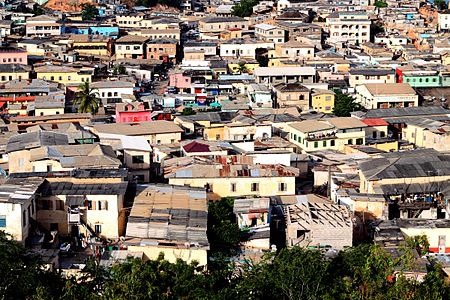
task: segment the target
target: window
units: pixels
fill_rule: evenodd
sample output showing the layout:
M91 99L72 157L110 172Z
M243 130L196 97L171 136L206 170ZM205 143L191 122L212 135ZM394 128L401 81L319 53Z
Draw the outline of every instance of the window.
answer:
M144 163L144 157L143 155L140 155L136 156L132 156L132 163L135 164L139 164Z
M52 172L52 164L51 166L50 164L46 166L47 173L48 172Z
M351 139L350 138L347 142L348 145L352 145L353 144L353 140Z
M23 211L22 213L23 225L26 226L27 224L26 211Z
M96 224L95 227L95 233L99 234L100 233L102 232L102 226L98 224Z
M251 190L252 192L256 192L259 191L259 183L252 183L251 186Z
M331 148L332 147L335 146L335 140L331 140L330 143Z
M381 138L385 137L385 132L383 131L380 132L380 136Z
M314 148L318 148L318 142L316 142L318 141L314 142Z
M280 192L284 192L287 191L287 184L285 183L279 183L279 190Z
M236 183L231 183L231 184L230 188L231 192L236 192Z
M323 147L326 147L327 145L327 141L325 141L327 140L323 141Z
M356 145L363 145L363 139L362 138L358 138L357 140L356 138Z
M42 200L37 201L38 210L53 210L53 202L52 200L40 199Z
M0 218L0 228L4 227L2 228L6 227L6 217L5 215L1 215Z
M98 201L98 205L97 210L108 210L108 201L104 200L100 201Z
M95 208L93 206L93 201L89 200L86 200L85 202L85 206L87 206L88 210L94 210Z
M216 134L216 135L215 139L218 140L222 139L221 138L221 135L220 134Z
M55 200L55 210L65 211L63 210L65 210L64 207L64 201L60 200Z

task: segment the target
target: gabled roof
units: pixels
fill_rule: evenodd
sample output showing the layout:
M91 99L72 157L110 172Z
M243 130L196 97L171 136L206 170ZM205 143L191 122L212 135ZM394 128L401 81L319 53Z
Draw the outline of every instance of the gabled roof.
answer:
M27 150L43 146L62 145L68 145L68 137L66 134L39 130L35 132L21 134L12 136L9 140L7 146L6 152L10 152L23 150Z
M359 165L361 171L367 180L377 180L393 178L408 178L438 176L450 176L450 155L441 153L432 149L424 149L422 150L406 151L380 154L381 158L377 158L362 162Z
M192 141L192 142L183 146L183 148L186 152L190 153L199 152L210 152L209 146L205 144L200 143L196 141Z

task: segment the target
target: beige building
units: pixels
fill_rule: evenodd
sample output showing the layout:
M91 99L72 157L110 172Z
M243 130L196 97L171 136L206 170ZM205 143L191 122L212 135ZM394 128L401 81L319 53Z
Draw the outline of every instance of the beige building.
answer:
M449 124L425 118L415 118L407 121L406 126L402 131L402 139L407 141L413 144L417 147L433 149L440 151L446 152L450 151L450 126Z
M375 194L373 193L382 194L395 198L403 195L404 199L409 198L416 199L419 194L427 194L434 198L439 193L444 193L445 198L449 198L448 191L448 183L450 179L450 169L448 166L448 156L433 149L418 150L388 153L384 154L380 154L381 157L359 163L360 175L360 191L363 193Z
M208 17L203 19L199 20L198 26L201 33L219 33L228 29L235 29L248 30L248 20L238 17Z
M208 214L206 194L205 189L175 186L163 184L151 184L147 185L138 185L134 202L129 215L125 241L130 252L143 252L146 259L157 259L162 252L165 259L172 263L180 259L189 263L196 262L201 266L207 266L209 243L207 237L207 218Z
M310 90L303 85L298 82L294 83L282 83L274 85L273 89L276 95L276 100L275 105L277 108L290 107L297 107L303 111L307 111L310 107L309 102Z
M407 83L369 83L367 84L363 84L356 87L356 98L359 103L367 109L389 108L418 107L418 96L413 88Z
M56 231L63 236L71 234L82 234L86 237L97 236L115 240L124 234L120 225L125 222L119 220L119 216L122 212L123 206L123 197L127 188L127 182L124 182L122 178L123 174L114 170L109 175L107 171L101 172L96 170L77 170L69 176L69 173L64 177L47 178L47 182L43 186L42 193L37 202L37 221L46 229L52 231Z
M26 35L29 37L35 36L40 37L53 36L57 36L61 34L61 25L58 18L53 17L46 15L40 15L36 16L27 18L25 27L26 29Z
M245 163L233 163L231 157L216 158L216 160L206 160L198 158L186 157L181 159L173 159L164 161L164 173L170 184L181 186L185 186L206 188L213 198L249 196L259 196L290 195L295 194L295 177L298 176L298 169L292 167L277 165L253 165L251 157L243 158L236 157L236 159L244 159Z
M127 35L120 38L115 41L115 49L116 59L124 59L128 58L137 59L142 59L146 57L146 43L150 38L143 36L131 35Z
M181 134L183 131L179 126L169 121L160 121L125 123L103 124L94 125L91 130L96 134L100 134L104 133L133 136L140 136L145 137L150 144L173 144L181 140Z
M24 134L21 134L27 136L22 138L20 142L23 146L23 150L11 151L11 140L8 144L7 150L9 151L9 170L11 173L34 172L51 172L68 171L80 168L91 168L114 169L120 167L120 162L110 146L98 144L93 144L67 145L69 144L41 146L34 148L28 148L26 144L26 138L35 138L40 131ZM15 135L12 139L17 140Z
M365 132L364 130L367 125L356 118L346 117L335 117L337 118L332 118L316 120L307 120L289 124L288 128L289 136L289 141L299 146L304 152L319 151L328 149L342 151L344 150L345 145L365 145Z
M385 83L396 83L395 70L393 69L385 69L377 68L375 69L351 69L349 72L349 85L354 88L359 85L371 83L376 83L380 84Z
M315 46L312 44L291 40L285 43L276 44L274 50L270 50L268 55L270 59L269 66L279 66L282 61L296 61L300 62L304 60L309 60L314 58L315 54Z
M285 31L282 29L276 26L264 23L260 23L262 24L257 24L253 27L255 27L255 37L258 39L275 43L275 44L280 43L284 43L285 41Z

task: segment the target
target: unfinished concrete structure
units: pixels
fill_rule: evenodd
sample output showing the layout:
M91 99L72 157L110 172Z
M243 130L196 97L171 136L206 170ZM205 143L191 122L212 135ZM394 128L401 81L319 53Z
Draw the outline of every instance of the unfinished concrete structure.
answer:
M304 201L300 201L295 204L286 206L284 210L285 211L286 233L286 243L288 247L297 246L306 247L342 249L348 246L352 246L353 225L351 217L347 207L333 204L326 199L321 199L321 202L317 197Z

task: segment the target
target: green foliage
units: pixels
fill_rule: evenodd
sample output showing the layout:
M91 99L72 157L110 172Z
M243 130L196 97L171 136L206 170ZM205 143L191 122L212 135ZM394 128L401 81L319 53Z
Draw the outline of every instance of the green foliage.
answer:
M364 109L363 108L360 104L356 103L354 98L346 94L341 93L337 93L335 99L334 109L333 112L336 116L341 117L349 117L351 112L356 111Z
M127 74L127 72L125 66L121 64L118 64L114 66L113 71L113 75L122 75Z
M232 7L232 13L234 16L243 17L248 17L252 15L253 11L253 7L257 5L259 2L259 0L241 0L240 2Z
M297 247L283 249L276 253L268 253L261 262L242 266L238 273L224 253L216 252L214 258L206 270L195 263L188 264L180 260L172 264L165 260L162 253L158 259L146 261L130 258L126 262L104 269L94 260L88 261L84 275L78 278L62 279L58 273L45 271L36 257L27 256L24 248L0 231L0 299L69 299L204 299L307 299L342 300L346 299L389 300L393 299L404 300L439 300L450 299L450 288L443 277L440 266L434 265L421 283L409 280L400 274L397 280L393 280L394 270L398 270L398 261L392 258L377 245L362 245L342 251L334 258L325 258L321 252ZM215 220L222 214L229 219L229 210L232 200L225 199L214 203L210 209Z
M376 6L374 7L383 8L384 8L388 6L388 4L384 1L380 0L376 0L374 5Z
M81 7L82 7L82 20L94 20L99 14L98 9L94 5L87 3L83 3Z
M27 254L24 247L11 239L11 237L0 230L0 299L25 299L32 295L34 299L50 299L59 297L59 288L62 284L62 280L57 273L45 271L38 258Z
M272 254L267 256L264 261L256 265L249 269L238 286L238 290L239 294L252 295L250 299L322 299L327 292L327 284L328 280L327 275L328 262L324 260L322 254L318 251L307 250L299 247L295 247L291 249L282 249L278 255Z
M191 107L185 107L181 113L181 115L185 115L186 116L190 115L194 115L196 114L196 110L195 112Z
M212 250L217 250L219 249L226 252L235 250L239 246L240 240L240 230L234 219L233 208L234 200L231 198L224 198L219 201L210 203L208 209L208 238L210 242Z
M434 3L433 3L435 7L439 10L443 10L447 8L447 5L445 0L434 0Z
M91 88L89 82L85 82L78 87L78 91L74 100L73 103L78 106L78 111L81 113L89 113L96 114L98 111L101 100L100 101L98 93L95 89Z
M423 256L427 254L430 245L426 235L418 235L420 236L416 236L405 239L407 243L410 248L413 249L417 250L418 254Z
M246 66L246 62L244 61L240 61L238 64L238 69L241 74L244 73L248 73L248 70Z

